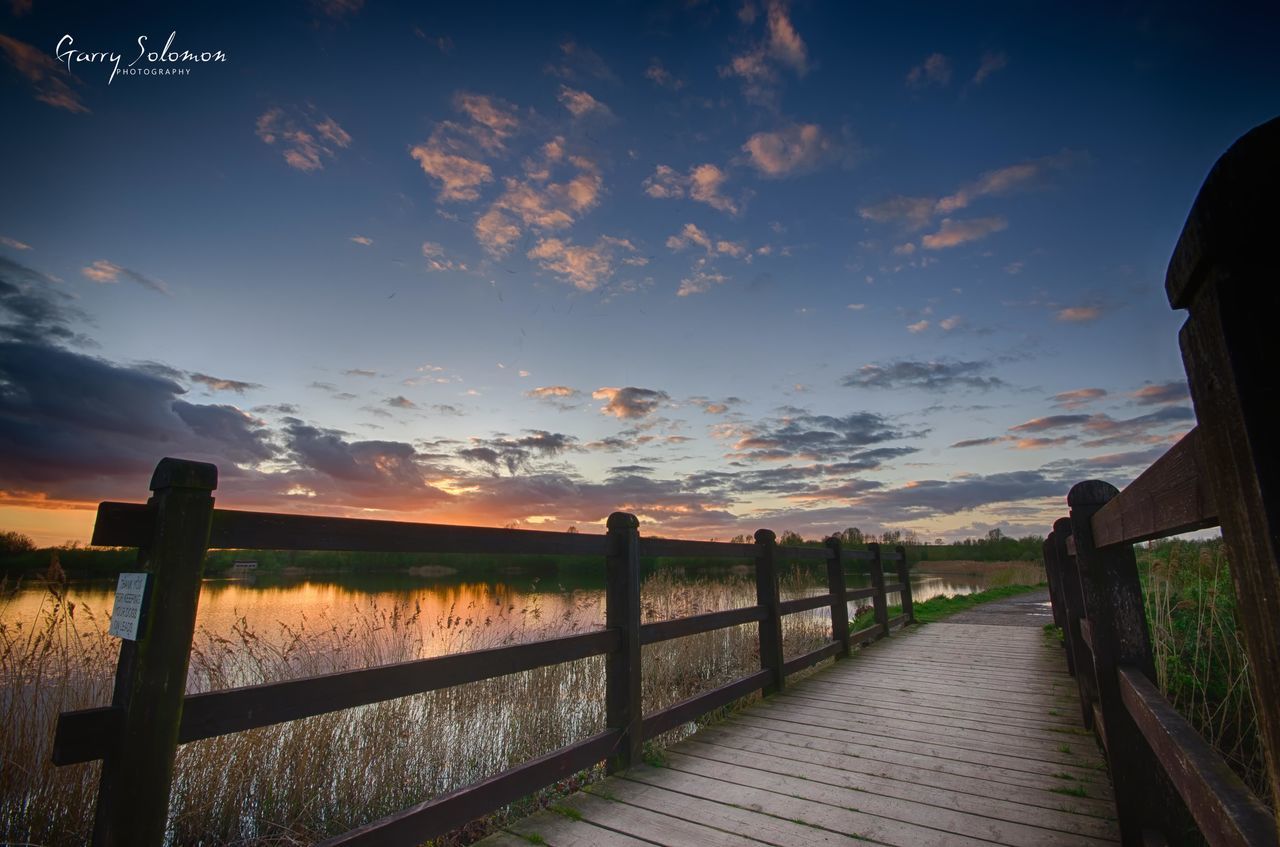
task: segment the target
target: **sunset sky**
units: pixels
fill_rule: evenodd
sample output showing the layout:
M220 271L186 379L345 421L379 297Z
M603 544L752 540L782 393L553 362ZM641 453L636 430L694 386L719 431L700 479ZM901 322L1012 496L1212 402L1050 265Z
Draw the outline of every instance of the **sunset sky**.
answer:
M1237 136L1280 112L1280 28L1275 5L1147 4L733 2L401 5L363 0L121 10L13 0L0 11L0 168L0 525L48 543L87 538L99 499L144 500L151 469L163 455L217 462L220 506L428 521L596 531L614 509L638 513L645 533L721 539L762 526L815 537L850 526L938 537L1045 533L1073 482L1093 476L1123 485L1193 425L1163 270L1206 170ZM169 37L198 60L156 56Z

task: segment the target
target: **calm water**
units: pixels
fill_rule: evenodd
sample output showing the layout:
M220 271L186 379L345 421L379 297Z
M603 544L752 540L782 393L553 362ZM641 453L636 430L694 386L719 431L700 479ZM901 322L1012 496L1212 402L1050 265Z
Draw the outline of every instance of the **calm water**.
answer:
M439 577L404 574L331 574L303 577L268 575L206 580L203 584L197 622L198 630L215 639L247 631L271 643L283 643L307 633L341 634L399 627L416 627L421 655L431 655L594 628L604 624L604 582L578 578L571 581L514 576L472 581L456 575ZM646 597L645 620L656 620L748 604L755 600L749 569L742 567L720 571L688 570L675 578L698 586L690 605L671 605L669 597L658 600ZM71 583L67 598L76 605L76 619L80 629L106 628L115 585L107 581L80 581ZM917 573L912 576L913 597L918 601L941 595L962 595L989 587L991 576ZM0 603L0 622L11 625L35 620L50 603L48 590L31 583ZM823 585L784 584L784 594L818 593ZM870 584L866 576L850 575L850 588ZM889 604L897 603L897 595L890 593Z

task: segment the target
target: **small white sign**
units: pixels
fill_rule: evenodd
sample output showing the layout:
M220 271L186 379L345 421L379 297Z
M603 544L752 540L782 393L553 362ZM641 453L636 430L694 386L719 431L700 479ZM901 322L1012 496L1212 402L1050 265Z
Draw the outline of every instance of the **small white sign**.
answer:
M109 634L127 640L137 640L140 621L144 610L143 606L149 573L121 573L118 580L110 623Z

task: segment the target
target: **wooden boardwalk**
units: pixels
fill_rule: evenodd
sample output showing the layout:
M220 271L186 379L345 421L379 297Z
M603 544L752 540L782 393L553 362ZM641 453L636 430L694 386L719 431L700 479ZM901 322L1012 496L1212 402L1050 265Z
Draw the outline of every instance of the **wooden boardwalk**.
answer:
M903 847L1000 844L1024 847L1118 843L1112 789L1094 738L1081 727L1076 685L1066 672L1062 648L1050 643L1040 626L1051 619L1037 604L1045 596L988 605L951 621L901 631L698 733L667 751L663 767L643 765L588 787L553 810L530 817L481 842L488 847L543 843L557 847L638 847L657 844L690 847L849 845L867 841Z

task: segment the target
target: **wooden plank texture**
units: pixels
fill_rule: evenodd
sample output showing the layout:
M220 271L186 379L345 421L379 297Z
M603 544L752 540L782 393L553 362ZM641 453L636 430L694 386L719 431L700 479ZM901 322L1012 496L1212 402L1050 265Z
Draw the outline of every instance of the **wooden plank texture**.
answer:
M850 845L867 841L904 847L1000 845L1076 847L1119 843L1113 794L1097 745L1081 722L1061 649L1036 626L937 624L922 628L909 627L815 673L699 732L657 757L663 766L638 765L568 798L562 815L529 819L509 828L534 843L578 844L586 834L598 832L673 847ZM764 684L770 675L766 669L743 681L743 686ZM646 737L656 730L655 716L646 719ZM689 705L680 716L687 720L698 707Z

